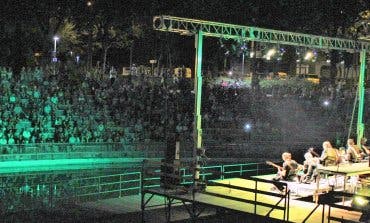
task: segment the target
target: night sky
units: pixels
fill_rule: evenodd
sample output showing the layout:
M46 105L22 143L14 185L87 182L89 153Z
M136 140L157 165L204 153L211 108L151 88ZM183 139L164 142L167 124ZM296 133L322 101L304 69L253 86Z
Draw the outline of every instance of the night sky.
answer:
M107 63L120 67L129 65L130 48L132 50L134 63L148 65L148 61L162 56L163 60L168 60L169 54L173 64L190 66L193 60L193 39L166 33L160 33L152 30L152 16L157 15L167 15L254 26L290 31L302 32L306 33L350 38L354 36L346 31L358 18L359 13L369 8L369 2L358 0L304 0L300 1L292 0L279 0L275 1L257 0L181 1L177 0L165 1L154 0L150 1L137 0L121 1L108 1L102 0L82 1L9 1L3 1L0 10L0 65L16 68L23 66L35 66L49 61L53 45L53 35L63 35L58 44L58 56L63 62L71 59L68 55L79 55L82 62L86 60L91 51L93 65L103 60L102 56L105 48L115 39L110 36L109 29L114 30L120 37L121 43L109 46L107 53ZM216 54L218 46L216 40L207 40L208 54ZM136 37L132 28L134 24L142 32ZM65 23L72 24L72 28L66 29ZM35 58L35 53L39 53L41 57Z

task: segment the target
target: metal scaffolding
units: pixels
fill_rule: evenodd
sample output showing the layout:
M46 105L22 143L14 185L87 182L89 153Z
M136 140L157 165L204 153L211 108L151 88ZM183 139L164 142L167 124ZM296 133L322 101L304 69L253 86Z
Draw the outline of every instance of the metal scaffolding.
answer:
M212 37L245 41L265 42L311 48L316 48L324 50L340 50L350 52L360 52L360 66L358 90L359 94L358 101L359 104L357 126L357 140L358 144L364 133L364 126L363 117L365 92L366 56L367 52L370 51L370 42L361 41L305 34L254 27L222 23L162 15L153 17L153 26L154 30L177 33L183 35L195 35L195 46L196 50L195 69L195 79L194 90L195 94L194 141L194 182L199 181L199 162L202 151L201 105L202 73L202 59L203 37Z
M286 45L291 45L312 48L343 50L351 52L358 52L362 50L370 51L370 43L368 42L337 38L328 37L291 32L247 26L229 24L184 18L162 15L164 16L155 16L153 19L153 27L155 30L178 33L184 35L197 34L200 30L204 36L215 37L219 38L241 40L262 42L275 43Z

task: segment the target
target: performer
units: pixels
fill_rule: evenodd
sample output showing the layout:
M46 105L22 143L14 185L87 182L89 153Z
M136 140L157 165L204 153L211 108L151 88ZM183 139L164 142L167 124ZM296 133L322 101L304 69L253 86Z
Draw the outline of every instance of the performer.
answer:
M278 168L278 170L277 174L273 179L274 181L278 181L283 180L290 181L294 180L294 179L297 175L298 170L301 169L296 161L292 159L291 154L292 153L284 152L282 155L283 163L282 167L277 165L270 162L267 162L268 164L273 165L273 166ZM280 185L276 184L273 184L281 191L285 190Z
M360 153L362 152L356 144L355 146L355 143L353 139L351 138L347 140L347 149L346 153L347 155L347 159L349 162L356 163L361 161L363 156L364 156L364 153Z
M340 158L338 150L332 147L331 143L329 141L325 141L322 146L323 148L323 150L320 158L319 159L323 164L325 166L336 165L340 163Z
M367 145L366 147L367 138L361 138L361 141L360 141L362 152L363 150L364 157L369 157L370 155L370 149Z
M304 174L301 179L301 182L305 183L309 183L308 184L315 180L316 175L317 177L316 168L320 161L319 159L319 155L315 152L313 147L310 147L304 155L305 160L304 163Z

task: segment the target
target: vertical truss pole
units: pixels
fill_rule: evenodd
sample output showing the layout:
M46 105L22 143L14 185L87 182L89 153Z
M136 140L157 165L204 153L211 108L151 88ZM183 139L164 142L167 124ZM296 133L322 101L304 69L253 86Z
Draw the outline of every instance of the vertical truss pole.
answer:
M197 188L197 182L199 181L200 169L199 161L200 159L200 151L202 148L202 137L201 114L201 108L202 86L202 59L203 37L203 32L199 31L195 36L196 57L195 58L195 79L194 83L195 103L195 117L194 124L195 122L194 131L194 147L193 151L194 165L193 179L194 177L194 187Z
M357 143L359 146L361 138L363 137L364 133L365 126L363 122L363 117L365 98L365 85L366 65L366 51L364 48L360 53L360 71L359 75L358 92L358 98L359 102L358 111L357 130Z

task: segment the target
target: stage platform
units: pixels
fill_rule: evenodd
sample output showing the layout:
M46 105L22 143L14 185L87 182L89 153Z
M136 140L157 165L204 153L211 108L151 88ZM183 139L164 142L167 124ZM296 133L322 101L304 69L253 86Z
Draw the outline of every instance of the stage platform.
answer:
M217 180L215 184L226 185L229 187L217 186L207 186L205 191L194 193L187 193L183 190L165 190L161 188L146 190L144 200L146 202L144 218L146 222L166 222L166 217L168 209L168 198L172 199L172 205L173 211L170 218L171 222L181 221L183 219L188 219L190 215L187 211L192 204L196 202L197 207L204 207L200 217L216 215L221 210L225 210L234 213L240 213L248 215L257 215L263 218L268 215L267 219L278 222L284 219L284 211L281 209L272 210L272 207L278 203L281 197L271 196L270 193L279 196L280 192L273 190L271 183L258 182L257 189L266 192L266 194L256 194L248 191L236 189L238 187L246 189L256 189L255 181L247 179L235 178L231 179ZM114 199L110 199L93 202L88 202L80 205L86 208L109 212L115 214L131 214L135 213L137 219L141 219L140 215L141 207L141 195L134 195ZM289 222L311 222L313 223L322 222L323 206L309 201L303 201L301 196L296 195L290 197L288 215ZM361 213L341 209L331 208L331 217L343 218L355 221L359 220ZM305 191L306 196L315 190L317 184L313 183L311 184L300 184L301 188L295 188L295 190ZM243 200L253 200L256 199L256 207L251 203L244 202ZM324 220L328 214L327 205L324 214ZM271 175L266 176L261 176L259 178L270 179ZM295 185L292 184L287 186L292 190ZM244 222L241 218L239 222Z
M289 207L289 221L292 222L315 222L321 222L322 210L322 205L307 219L311 211L318 205L313 202L310 202L299 200L305 196L311 197L316 189L316 184L299 184L291 181L288 186L292 192L296 191L297 193L291 196ZM221 204L225 207L231 209L249 213L253 213L253 205L247 205L242 202L224 199L218 200L210 197L208 198L201 198L201 200L205 200L215 205ZM253 199L254 193L222 187L214 186L209 186L206 191L211 191L217 194L221 194L232 197L240 197L248 199ZM217 181L220 183L244 187L252 189L255 185L253 181L237 178L231 179ZM348 211L338 210L332 210L333 215L341 219L344 215L346 219L350 215L351 220L358 220L360 216L360 213L349 213ZM268 203L272 205L276 204L279 200L279 198L266 195L257 194L257 201ZM283 210L273 210L270 215L272 218L279 219L283 219ZM265 207L257 207L257 215L265 216L272 209ZM258 183L258 187L257 189L265 191L271 191L271 184L265 183ZM263 176L263 178L267 178L270 176Z

